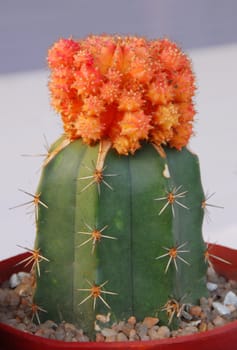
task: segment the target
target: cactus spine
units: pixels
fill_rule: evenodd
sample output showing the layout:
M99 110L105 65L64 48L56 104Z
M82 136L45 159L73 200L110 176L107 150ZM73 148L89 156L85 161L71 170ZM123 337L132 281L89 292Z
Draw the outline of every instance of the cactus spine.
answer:
M49 63L53 71L50 86L54 107L61 113L66 134L53 145L45 162L38 190L42 202L48 205L38 207L37 234L35 246L49 261L41 260L35 296L36 302L48 311L47 317L75 321L88 332L92 330L96 314L110 312L118 320L134 315L140 319L146 316L158 314L160 319L167 323L167 314L159 311L171 298L179 299L184 297L193 304L205 293L205 276L204 247L201 230L203 215L202 203L204 196L201 183L198 159L185 146L191 133L191 123L194 113L191 101L193 93L193 79L187 59L174 45L167 41L149 42L136 38L125 38L97 37L92 37L79 43L71 40L57 43L49 55ZM155 83L155 75L165 79Z

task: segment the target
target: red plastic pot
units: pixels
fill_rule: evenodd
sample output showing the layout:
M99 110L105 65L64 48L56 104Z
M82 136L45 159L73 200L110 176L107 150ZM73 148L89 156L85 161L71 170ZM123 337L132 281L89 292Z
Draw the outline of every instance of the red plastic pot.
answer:
M82 350L86 349L103 350L109 349L112 350L118 349L155 350L193 350L197 349L202 350L234 350L237 343L237 320L222 327L209 331L192 335L153 341L133 342L103 343L71 343L47 339L29 334L0 323L0 350L18 349L23 350L48 350L75 349ZM209 251L212 256L222 256L232 264L227 264L212 257L212 262L217 272L222 275L230 279L237 280L237 250L217 245L209 245ZM28 256L28 252L24 254L18 255L0 262L0 283L8 279L12 273L18 272L22 270L22 266L16 266L17 263Z

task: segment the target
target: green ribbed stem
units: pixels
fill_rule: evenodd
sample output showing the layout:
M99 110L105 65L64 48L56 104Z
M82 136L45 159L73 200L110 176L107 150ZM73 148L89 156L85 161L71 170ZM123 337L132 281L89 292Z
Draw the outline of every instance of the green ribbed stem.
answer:
M201 184L198 159L185 148L181 151L165 149L167 157L163 159L151 144L146 144L132 156L118 156L113 149L108 152L104 163L103 180L100 185L93 183L85 188L94 178L83 178L93 176L100 146L88 147L78 140L63 149L44 167L38 190L41 194L40 198L48 207L39 206L36 246L50 262L40 262L41 275L37 280L37 288L35 296L36 303L48 311L46 317L56 320L62 319L78 323L81 327L90 332L93 328L96 314L105 314L110 310L117 321L135 314L138 320L148 316L158 315L163 322L167 322L167 315L159 309L171 298L179 299L185 296L187 302L196 303L201 296L206 294L205 281L204 245L201 231L203 216L203 210L201 206L204 196ZM106 283L101 290L118 294L101 293L96 299L92 296L82 303L90 295L93 284L100 286ZM159 215L168 199L158 200L177 190L172 214L171 204ZM168 253L168 249L178 247L178 254L185 262L176 256L177 271L171 255L157 258ZM104 236L93 245L92 235L85 234L98 230ZM167 165L171 175L167 179ZM167 270L168 259L172 260ZM91 238L86 244L82 243Z

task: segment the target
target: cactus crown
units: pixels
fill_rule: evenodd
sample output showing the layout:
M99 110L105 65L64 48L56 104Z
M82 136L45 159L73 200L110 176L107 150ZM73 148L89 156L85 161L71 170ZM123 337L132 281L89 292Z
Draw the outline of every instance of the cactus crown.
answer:
M179 150L186 145L192 133L192 125L194 113L192 98L195 90L194 77L188 57L173 43L166 39L149 41L143 38L101 35L103 36L90 36L84 40L62 39L55 43L48 53L48 64L52 71L49 86L51 93L52 104L56 111L61 114L66 135L71 141L81 137L84 142L91 145L100 140L108 139L119 154L133 154L140 146L142 140L147 140L158 146L163 145L168 145Z

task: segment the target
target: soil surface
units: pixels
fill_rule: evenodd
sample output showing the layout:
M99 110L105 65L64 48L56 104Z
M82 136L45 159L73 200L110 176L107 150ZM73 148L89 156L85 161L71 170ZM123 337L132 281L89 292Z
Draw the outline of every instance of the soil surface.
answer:
M228 280L217 275L213 269L209 267L207 273L207 288L210 296L201 298L199 305L183 304L173 299L164 307L164 312L167 312L170 320L174 317L178 317L179 321L179 328L175 330L170 329L169 326L159 325L159 318L147 316L141 321L137 321L133 314L129 319L111 325L110 318L110 314L104 315L97 315L95 322L95 341L100 342L123 341L142 341L174 337L208 331L216 327L222 326L237 319L237 281ZM0 286L0 322L16 328L22 331L47 338L71 342L86 342L90 340L83 330L70 323L64 321L58 324L51 320L41 323L40 320L40 314L47 311L33 303L32 297L34 280L30 273L20 272L11 276L11 278Z

